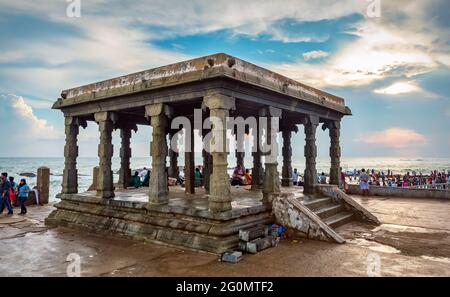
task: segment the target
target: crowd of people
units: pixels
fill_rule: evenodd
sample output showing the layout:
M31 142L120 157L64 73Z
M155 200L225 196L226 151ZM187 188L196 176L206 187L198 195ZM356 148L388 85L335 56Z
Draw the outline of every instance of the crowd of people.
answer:
M25 205L25 202L31 189L27 184L25 179L20 180L19 184L15 183L14 177L10 176L5 172L2 172L0 178L0 213L1 215L6 207L9 216L12 216L14 212L14 207L20 206L21 212L18 214L23 215L27 214L27 209Z
M368 194L369 186L406 187L428 185L444 184L449 182L450 178L450 169L448 172L435 170L426 175L419 172L414 171L403 174L395 174L390 169L386 172L373 169L365 170L364 168L360 170L355 170L351 172L344 172L341 167L340 184L344 188L349 184L359 184L364 194ZM238 163L233 169L230 181L231 185L236 187L250 185L252 181L252 174L249 169L245 169ZM150 174L150 170L144 168L143 170L135 172L132 178L132 185L136 188L149 186ZM292 172L293 185L298 186L303 186L303 177L295 167ZM200 167L196 167L194 173L196 187L203 186L203 175ZM169 185L184 184L184 178L180 176L176 178L169 178ZM318 184L326 184L328 181L328 175L322 172L317 177Z
M377 186L400 187L425 186L429 185L433 186L439 184L445 184L449 182L450 178L450 169L446 172L436 170L432 171L428 174L421 174L423 173L414 171L403 174L396 174L389 170L385 173L384 171L367 170L361 169L363 170L354 170L353 174L349 178L350 183L365 181L368 186Z

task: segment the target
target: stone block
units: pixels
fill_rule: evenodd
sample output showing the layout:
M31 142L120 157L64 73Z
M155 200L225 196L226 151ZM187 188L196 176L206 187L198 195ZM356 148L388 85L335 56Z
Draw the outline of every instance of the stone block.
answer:
M238 251L235 251L231 252L227 252L222 255L222 261L225 262L235 263L239 262L242 258L242 252Z
M37 171L37 187L39 194L39 203L42 204L48 204L49 198L49 193L50 173L50 169L47 167L39 167Z

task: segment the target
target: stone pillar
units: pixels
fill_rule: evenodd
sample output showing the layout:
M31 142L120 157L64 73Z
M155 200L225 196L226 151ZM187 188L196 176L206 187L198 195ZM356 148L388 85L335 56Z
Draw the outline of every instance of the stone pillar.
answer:
M292 132L297 132L297 125L290 125L288 126L283 126L282 129L283 146L282 151L283 160L282 173L282 186L289 187L293 185L292 174L292 151L291 140Z
M97 197L102 198L113 198L114 196L113 176L112 169L113 146L112 141L112 133L114 124L117 120L117 114L110 112L100 112L95 114L95 120L99 126L100 138L100 142L98 146L99 166L97 189Z
M169 126L169 119L172 115L172 109L167 105L160 103L145 106L146 112L146 116L150 118L150 122L153 129L151 146L150 147L150 151L152 159L152 168L149 187L149 202L156 204L163 204L168 202L168 196L167 198L168 190L166 164L166 159L168 152L166 137L166 133Z
M66 141L64 149L65 165L63 172L62 191L63 194L72 194L78 192L78 177L76 163L77 158L78 154L77 137L79 133L79 125L86 127L86 122L79 119L75 117L65 117L65 129Z
M340 135L340 121L334 121L330 123L329 127L330 144L331 142L330 151L331 164L330 171L330 178L329 183L339 186L340 182L340 159L341 155L340 140L339 141Z
M206 107L210 109L210 116L212 124L211 154L213 159L213 165L212 173L210 177L210 193L208 198L209 204L209 210L212 212L230 212L232 208L231 204L230 187L230 179L227 170L228 165L227 158L227 126L226 119L229 115L229 109L235 109L235 99L218 93L213 93L204 97L203 102Z
M318 116L307 115L304 121L305 141L304 154L306 161L305 169L304 174L304 194L314 194L314 186L317 182L316 158L317 154L316 139L316 130L319 123L319 119Z
M48 204L49 198L49 193L50 173L50 169L47 167L39 167L37 171L37 187L39 194L39 202L41 205L44 204Z
M191 127L190 131L186 129L185 134L186 139L185 142L186 146L185 155L185 164L184 168L185 184L185 193L190 194L195 194L195 163L194 140L194 129L193 122L191 119ZM188 145L191 145L188 152ZM187 138L191 138L189 142Z
M169 177L176 178L180 177L179 176L178 157L179 155L175 140L173 137L179 137L177 136L179 135L174 132L170 132L169 136L169 140L171 144L169 148L169 163L170 161L168 172ZM171 146L174 145L174 147Z
M245 152L240 152L236 150L235 154L236 158L236 164L241 166L241 168L245 169L244 164Z
M252 131L253 135L254 139L255 138L254 142L254 146L256 146L256 151L252 152L253 160L252 177L252 181L251 190L260 190L263 182L264 176L263 167L262 169L261 155L260 144L261 142L259 128L259 124L257 123L256 131ZM255 150L255 148L252 149Z
M130 167L131 149L130 145L131 133L132 130L137 130L137 127L126 126L120 128L121 145L120 154L120 165L118 185L124 189L131 185L131 169Z
M93 179L92 183L88 189L88 191L96 191L98 183L98 178L99 166L95 166L93 169Z
M203 164L203 173L202 171L205 191L208 195L210 191L210 176L212 172L212 156L209 149L210 145L210 143L206 141L205 142L205 137L208 132L208 130L203 129L202 133L202 137L203 145L204 149L202 150Z
M263 194L263 203L270 205L271 194L280 192L280 181L279 177L277 157L278 157L278 149L277 136L279 121L282 115L282 110L277 108L271 107L267 107L260 110L260 116L267 118L266 139L267 144L270 148L270 151L264 152L265 158L265 170L263 188L262 190ZM271 122L274 118L275 123Z

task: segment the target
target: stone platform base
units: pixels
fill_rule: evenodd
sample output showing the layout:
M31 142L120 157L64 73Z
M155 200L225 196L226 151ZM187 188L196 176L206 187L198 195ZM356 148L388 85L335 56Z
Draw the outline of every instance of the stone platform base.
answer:
M120 236L132 239L164 242L169 244L216 253L222 253L238 246L238 230L259 224L268 224L274 221L270 211L263 204L246 207L239 207L225 214L212 214L206 209L199 207L188 207L175 204L161 205L153 205L139 201L128 201L99 199L94 196L84 194L66 194L60 196L61 202L55 204L56 210L51 213L44 223L50 226L61 226L108 235Z

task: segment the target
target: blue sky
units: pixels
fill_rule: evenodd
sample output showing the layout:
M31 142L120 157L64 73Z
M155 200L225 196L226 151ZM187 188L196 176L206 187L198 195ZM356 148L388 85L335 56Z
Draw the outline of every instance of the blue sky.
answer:
M0 0L0 116L2 128L10 131L7 145L1 144L0 156L62 156L64 141L63 113L49 108L63 89L221 51L230 54L280 73L304 83L344 97L354 115L343 119L341 143L344 156L450 157L450 89L449 78L450 53L449 26L450 12L448 1L394 1L380 0L381 16L372 18L367 12L368 6L378 1L351 0L335 1L184 1L180 0L160 1L128 1L81 0L81 18L69 18L65 11L70 2L62 0L10 1ZM96 125L92 123L80 135L80 156L96 156L98 136ZM133 139L133 151L136 156L147 156L151 129L147 127L141 127ZM318 131L319 156L327 156L329 139L325 132ZM304 136L302 131L294 136L294 154L302 155ZM116 132L114 138L117 156L119 139Z

